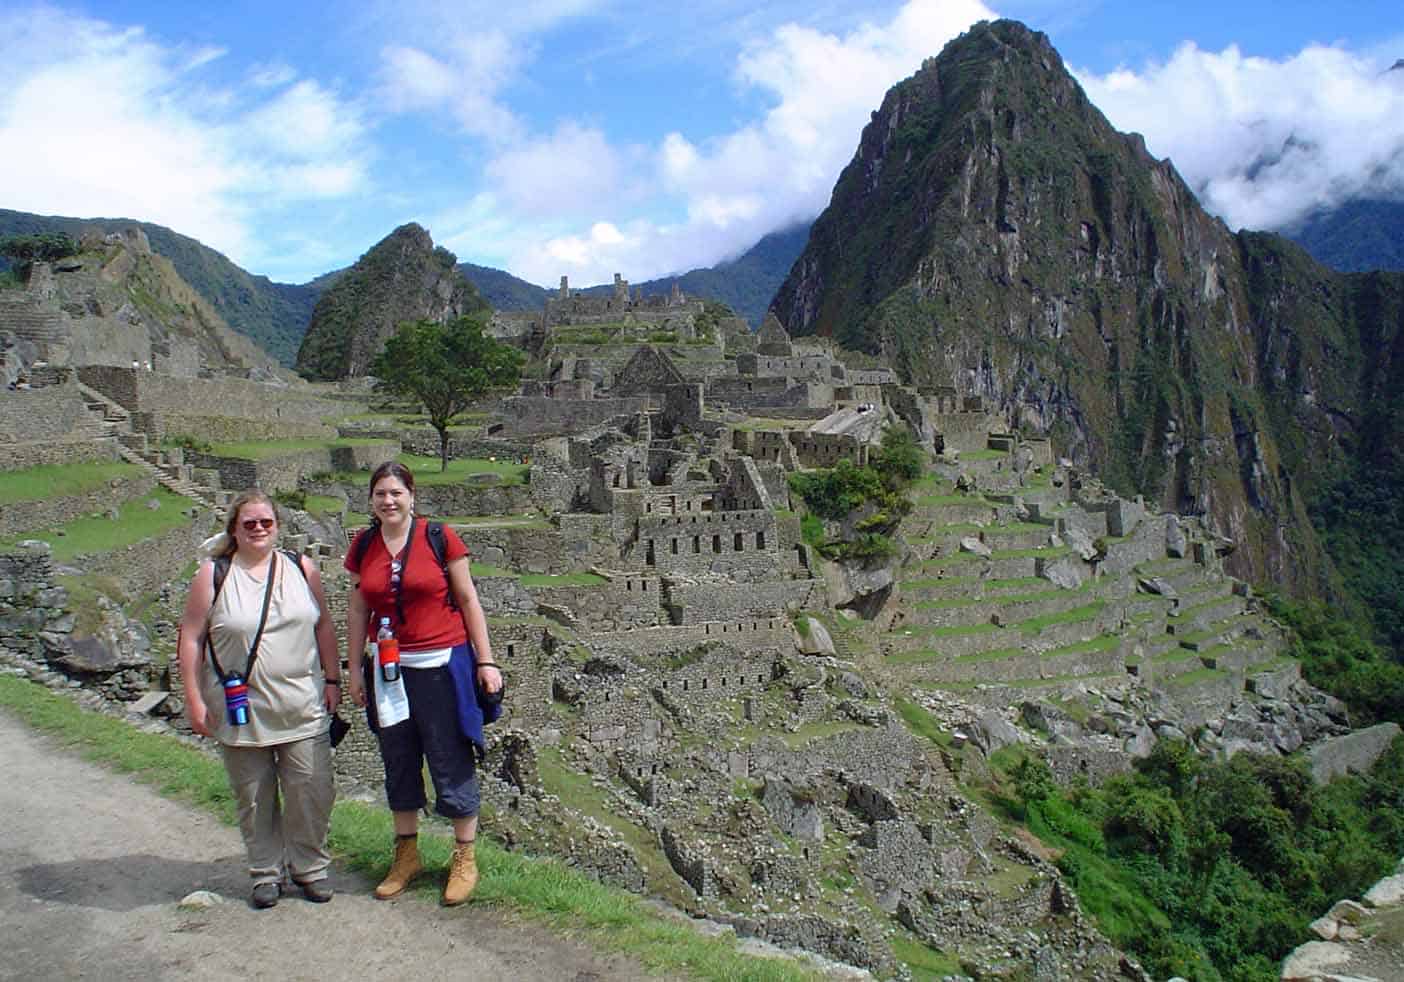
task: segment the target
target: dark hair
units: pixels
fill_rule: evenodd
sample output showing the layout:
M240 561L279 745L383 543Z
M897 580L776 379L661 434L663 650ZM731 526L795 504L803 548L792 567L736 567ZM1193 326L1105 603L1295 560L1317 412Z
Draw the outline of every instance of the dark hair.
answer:
M235 536L235 530L238 523L241 509L246 505L252 503L266 503L274 513L275 519L279 518L277 507L271 498L262 490L254 488L246 490L237 496L230 505L227 516L225 531L229 541L220 555L227 556L232 556L238 548Z
M369 481L368 495L373 494L375 486L386 477L393 477L397 479L413 494L415 488L414 477L408 467L394 460L382 463L374 470Z

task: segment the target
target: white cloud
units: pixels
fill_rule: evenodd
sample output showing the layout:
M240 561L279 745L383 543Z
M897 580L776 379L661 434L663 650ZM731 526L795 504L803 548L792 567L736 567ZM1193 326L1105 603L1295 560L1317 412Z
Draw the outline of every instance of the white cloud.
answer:
M496 189L517 214L532 218L548 215L561 217L582 212L596 214L615 205L626 180L629 152L612 146L602 131L566 121L548 136L527 141L501 153L488 164L485 173Z
M364 127L355 108L313 81L281 88L273 77L249 77L246 91L209 85L202 70L222 57L220 50L162 45L137 28L123 28L45 8L31 8L0 17L0 184L11 198L5 204L30 211L80 216L125 216L164 224L195 237L248 266L267 249L254 225L282 202L343 196L366 186L366 165L358 143Z
M563 272L582 282L602 281L617 270L636 281L709 263L741 252L767 232L797 220L812 218L822 209L841 170L853 154L863 126L890 86L917 70L924 58L937 54L947 41L976 21L995 14L979 0L910 0L886 24L864 24L841 36L790 23L745 47L736 64L735 77L739 87L762 94L772 105L760 118L716 139L695 142L682 132L667 133L653 152L652 168L658 185L684 217L677 225L644 220L620 223L621 240L608 242L590 230L540 237L514 255L512 268L530 279L547 283Z
M1209 53L1187 42L1165 64L1152 63L1137 71L1123 68L1103 76L1084 71L1077 74L1091 98L1118 129L1142 132L1152 153L1170 158L1204 203L1232 227L1280 228L1319 206L1329 207L1348 197L1365 194L1404 195L1404 71L1384 72L1390 63L1335 47L1311 46L1283 61L1246 56L1236 47Z

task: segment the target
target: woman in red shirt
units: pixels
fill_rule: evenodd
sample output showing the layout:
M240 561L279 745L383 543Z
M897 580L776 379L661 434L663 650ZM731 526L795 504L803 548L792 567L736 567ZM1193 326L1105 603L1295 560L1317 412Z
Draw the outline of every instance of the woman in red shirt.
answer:
M385 768L387 800L394 817L396 841L393 865L374 893L379 900L401 894L422 868L417 845L418 812L427 802L421 774L426 760L436 792L435 811L452 820L456 845L442 901L448 906L464 902L472 892L478 879L474 853L480 803L475 758L481 751L481 717L476 706L461 707L449 667L450 660L473 657L477 687L489 694L500 692L504 680L493 658L485 619L469 571L467 548L451 529L445 528L444 566L440 566L427 538L427 523L414 515L414 478L408 467L389 461L376 469L370 480L370 502L374 521L363 549L352 548L345 561L352 578L348 615L348 656L351 698L358 706L370 705ZM369 693L362 672L362 658L368 634L387 620L400 646L399 679L387 680L372 660Z

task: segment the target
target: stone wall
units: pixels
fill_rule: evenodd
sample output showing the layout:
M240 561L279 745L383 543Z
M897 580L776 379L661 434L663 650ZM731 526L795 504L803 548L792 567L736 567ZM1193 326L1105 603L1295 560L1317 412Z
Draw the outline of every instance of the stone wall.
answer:
M768 581L782 563L774 512L757 510L712 512L672 517L646 516L639 519L637 550L642 565L665 574L699 575L704 574L721 575L748 582Z
M6 444L33 441L52 441L73 435L76 428L89 418L81 393L75 386L64 385L36 389L11 391L0 388L0 443Z
M199 407L219 407L220 416L289 424L321 423L325 418L341 416L353 411L353 405L343 400L327 399L296 387L273 385L236 378L180 378L127 368L88 365L79 369L80 379L129 411L184 415Z
M260 420L220 415L215 416L184 412L137 411L130 413L132 428L155 442L174 437L187 436L199 441L214 443L260 440L334 438L336 431L333 427L315 422Z
M770 582L742 584L707 582L670 584L668 590L669 604L678 611L680 624L694 625L709 621L724 621L739 622L771 617L807 608L823 605L822 580L779 580Z
M50 465L64 465L92 461L114 461L119 459L115 444L86 439L9 444L5 446L5 452L0 455L0 471L24 470L30 467Z
M183 570L200 557L198 546L211 533L216 523L213 515L201 511L200 517L156 536L105 553L84 563L85 571L114 577L121 581L128 596L135 598L157 591L163 584L179 575Z
M512 439L570 433L608 422L619 416L631 417L650 408L652 402L646 398L578 400L559 400L544 398L515 397L504 400L503 417L500 428L491 431L502 438Z
M48 545L40 541L29 545L22 545L0 553L0 646L38 661L44 661L46 651L41 637L47 634L72 632L74 617L65 609L68 601L67 592L54 584L54 572Z
M441 485L419 484L416 493L416 511L425 515L466 516L519 515L535 512L532 490L528 485ZM356 495L353 499L348 488L348 499L359 502L365 498L366 488L356 488Z
M0 537L8 537L25 532L56 527L78 518L106 510L130 499L149 493L156 485L154 477L144 471L131 477L111 479L100 487L78 495L56 496L36 500L13 502L0 509Z
M606 632L653 626L667 621L660 604L664 594L659 577L622 576L603 584L587 586L530 588L539 603L569 614L574 626L589 632Z
M213 470L218 473L221 487L238 491L256 486L270 493L297 490L302 476L335 471L354 471L369 470L387 460L394 459L399 453L399 444L389 442L346 447L330 447L297 451L257 460L224 457L196 452L187 453L186 462L196 468Z
M592 635L589 640L591 648L601 653L621 657L647 658L675 654L709 641L714 641L739 646L753 653L766 651L793 650L794 640L793 631L787 619L769 618L736 622L712 622L682 626L670 626L643 628L630 631L605 632Z

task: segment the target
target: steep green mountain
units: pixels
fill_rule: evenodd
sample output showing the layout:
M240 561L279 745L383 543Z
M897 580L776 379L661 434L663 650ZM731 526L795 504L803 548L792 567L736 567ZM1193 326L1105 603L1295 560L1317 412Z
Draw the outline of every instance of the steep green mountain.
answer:
M688 295L725 303L754 326L759 324L771 299L808 239L808 224L800 224L765 236L738 258L709 267L693 269L685 273L632 284L646 295L667 295L675 282ZM550 291L493 268L464 263L458 266L495 309L513 311L540 311ZM583 288L581 293L607 295L613 292L612 283Z
M443 320L490 309L476 289L456 268L456 257L446 249L435 246L428 232L416 223L402 225L361 257L352 267L337 274L318 299L297 356L296 369L307 378L327 380L365 375L370 363L402 321L424 319Z
M707 268L694 269L674 278L667 277L639 284L646 295L669 293L675 279L686 294L725 303L754 326L758 326L778 288L803 249L809 234L808 224L800 224L766 235L738 258Z
M460 263L457 268L475 287L493 309L507 311L541 311L550 291L545 288L528 282L502 270L470 263Z
M0 208L0 239L11 235L62 232L76 239L85 228L97 228L106 233L117 233L134 226L143 230L154 252L170 260L181 278L206 300L234 330L253 340L287 367L292 365L319 291L308 285L281 284L246 272L218 252L189 237L155 224L124 219L88 219L38 215Z
M978 24L886 94L772 307L795 334L824 334L891 358L908 379L985 396L1008 411L1015 426L1052 435L1057 452L1103 475L1115 488L1177 511L1206 514L1238 545L1229 564L1243 578L1306 590L1332 588L1333 574L1307 509L1377 448L1399 445L1402 420L1390 401L1404 382L1400 322L1392 300L1401 288L1399 275L1344 276L1315 263L1300 247L1275 235L1235 234L1206 214L1170 163L1151 158L1139 136L1116 132L1069 75L1046 37L1011 21Z
M1319 261L1337 270L1355 272L1378 270L1404 271L1404 201L1381 199L1356 199L1334 208L1315 211L1301 221L1283 229L1282 233L1300 244Z

